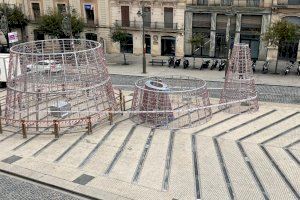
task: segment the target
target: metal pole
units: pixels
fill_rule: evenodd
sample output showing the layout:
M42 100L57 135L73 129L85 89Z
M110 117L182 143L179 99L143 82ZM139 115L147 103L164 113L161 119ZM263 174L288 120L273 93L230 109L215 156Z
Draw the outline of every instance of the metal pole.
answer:
M227 24L228 34L226 40L227 40L227 44L226 59L225 74L226 77L228 67L229 67L230 48L231 40L231 19L232 15L230 14L228 15Z
M69 20L70 34L70 39L73 39L72 28L72 19L71 12L70 8L71 10L70 1L68 0L68 8Z
M144 28L145 19L144 21L145 15L145 8L143 3L142 10L142 24L143 22L142 27L142 32L143 36L142 34L143 41L142 39L143 45L142 44L143 48L143 72L145 75L146 71L146 63L145 50L146 52L145 47L145 37L144 30L145 26Z

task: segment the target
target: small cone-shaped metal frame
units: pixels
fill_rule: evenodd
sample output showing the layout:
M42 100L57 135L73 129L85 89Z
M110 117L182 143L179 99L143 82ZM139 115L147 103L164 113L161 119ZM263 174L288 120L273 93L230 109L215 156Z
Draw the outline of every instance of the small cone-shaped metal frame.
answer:
M135 88L132 103L130 116L133 121L139 124L153 128L168 129L175 129L190 128L205 123L211 119L212 113L210 106L210 102L208 92L205 81L196 78L184 76L162 76L158 77L149 77L138 80L135 84Z
M258 101L254 78L252 69L252 65L250 49L248 44L235 44L232 53L226 75L225 80L224 86L221 95L220 100L220 104L221 104L218 108L230 113L235 113L254 112L258 110Z

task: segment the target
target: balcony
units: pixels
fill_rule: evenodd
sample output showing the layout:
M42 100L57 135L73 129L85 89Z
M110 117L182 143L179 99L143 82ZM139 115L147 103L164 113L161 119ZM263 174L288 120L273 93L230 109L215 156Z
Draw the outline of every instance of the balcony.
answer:
M42 16L38 15L27 15L27 17L31 22L32 23L37 23L37 22L40 18Z
M296 8L300 8L300 1L298 0L277 0L277 5L275 4L272 6L279 7L284 7L291 8L295 7Z
M193 1L193 4L191 5L200 6L231 6L231 5L239 7L263 7L263 0L196 0L198 1Z
M144 26L146 30L147 29L154 29L158 31L161 30L170 31L175 30L179 30L178 25L177 23L173 23L155 22L145 22ZM118 25L124 28L133 29L141 29L142 27L142 21L126 21L116 20L117 25Z

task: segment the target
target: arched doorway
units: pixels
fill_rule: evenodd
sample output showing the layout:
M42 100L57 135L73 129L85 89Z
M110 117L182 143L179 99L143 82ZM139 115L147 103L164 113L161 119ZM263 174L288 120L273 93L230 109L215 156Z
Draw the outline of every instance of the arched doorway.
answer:
M175 56L176 48L176 41L175 37L171 36L162 36L161 39L161 55L171 56Z
M86 33L85 35L87 40L90 40L97 41L97 34L93 33Z
M299 39L295 39L294 41L285 42L285 41L282 42L278 49L278 55L279 59L286 60L295 60L297 59L297 55L299 43ZM289 22L298 26L300 26L300 17L294 16L287 16L289 17L284 17L283 20L285 20Z
M151 54L151 39L150 35L146 34L145 36L145 40L146 52L147 54Z

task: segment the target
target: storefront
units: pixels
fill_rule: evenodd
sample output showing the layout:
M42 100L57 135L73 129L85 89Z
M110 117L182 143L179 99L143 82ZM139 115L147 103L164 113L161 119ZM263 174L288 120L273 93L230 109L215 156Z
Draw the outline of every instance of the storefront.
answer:
M241 29L240 42L243 43L249 44L249 46L251 50L251 58L254 59L258 59L259 55L259 51L260 39L261 32L262 16L260 15L242 15L241 22Z

